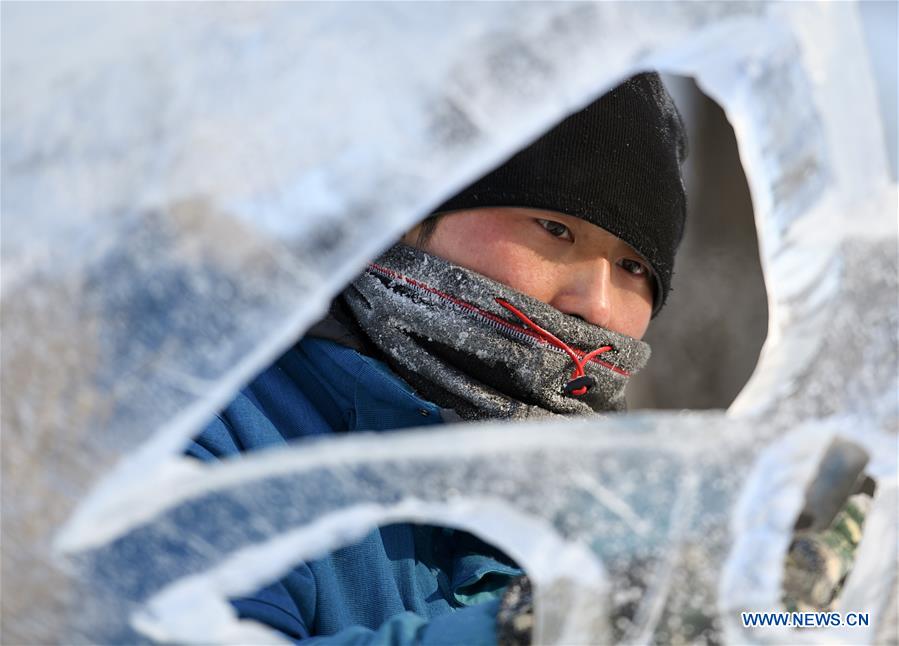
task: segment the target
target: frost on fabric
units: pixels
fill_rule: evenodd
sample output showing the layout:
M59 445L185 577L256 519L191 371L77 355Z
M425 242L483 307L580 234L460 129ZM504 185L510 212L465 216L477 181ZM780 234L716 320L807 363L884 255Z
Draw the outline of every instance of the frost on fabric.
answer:
M223 599L276 579L292 565L355 539L377 525L405 519L469 528L511 553L536 582L539 639L546 643L630 641L871 642L896 636L897 419L896 188L889 176L862 33L853 4L663 3L412 5L275 4L2 6L2 301L3 643L262 640L263 628L237 624ZM689 75L726 109L736 132L753 199L770 302L769 337L752 379L728 412L599 417L564 423L478 426L322 441L203 469L178 457L189 439L238 388L279 354L324 312L330 298L425 211L630 73L647 68ZM746 632L737 622L741 609L778 610L784 551L818 461L834 436L849 439L866 449L878 489L841 607L871 612L871 628L851 633Z

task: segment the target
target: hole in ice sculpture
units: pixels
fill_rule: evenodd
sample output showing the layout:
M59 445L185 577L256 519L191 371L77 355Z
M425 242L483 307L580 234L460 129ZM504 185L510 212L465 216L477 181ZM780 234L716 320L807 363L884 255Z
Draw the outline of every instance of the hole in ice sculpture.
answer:
M606 581L602 566L583 544L564 540L540 519L522 514L500 501L482 498L439 504L410 499L393 506L359 505L319 518L316 522L295 528L235 551L209 569L173 581L144 602L130 621L138 632L157 641L217 643L248 640L268 643L279 634L296 640L311 635L336 635L347 639L380 631L379 636L432 631L442 640L453 626L463 634L492 633L497 601L506 583L522 574L515 561L485 541L466 532L477 526L480 534L499 540L533 568L528 572L540 597L534 604L534 636L541 643L591 642L604 636ZM445 523L457 529L440 528L429 523ZM367 533L378 522L386 523ZM437 622L427 629L422 624Z
M465 531L431 525L396 523L378 527L360 540L335 550L326 556L294 566L287 575L253 593L229 600L241 619L255 620L283 630L291 638L338 633L352 624L375 632L390 620L398 630L401 626L418 626L424 618L435 619L459 610L499 599L509 582L524 573L513 559L492 545ZM293 615L298 621L285 621L284 615ZM417 617L408 617L407 611L414 612Z
M685 237L678 255L673 291L663 312L651 323L645 339L652 348L652 356L646 368L634 377L627 391L630 409L726 409L743 387L755 367L767 330L767 301L750 198L733 131L722 109L687 78L672 76L665 80L684 118L688 130L690 152L684 169L689 209ZM360 334L347 332L345 322L332 313L306 334L348 346L357 343ZM293 372L285 368L272 388L284 389L271 397L281 408L293 381L305 380L307 393L311 387L307 367L297 366ZM415 414L402 423L391 423L391 428L439 422L438 413L417 406ZM354 425L358 420L336 420L336 413L326 421L331 430L371 430L371 426ZM303 415L292 414L284 416L293 438L314 434L298 421ZM383 350L369 345L362 353L382 354ZM459 331L460 344L469 336L466 330ZM315 404L327 401L322 392ZM395 320L391 324L401 328L404 322Z
M718 585L718 602L725 631L736 644L752 641L763 632L785 643L805 643L801 633L835 643L870 643L888 611L886 603L895 582L895 562L882 556L896 544L895 517L895 436L876 436L846 428L844 418L808 422L766 447L758 456L742 489L732 520L734 539ZM865 613L866 627L860 624L847 628L823 626L812 631L785 627L749 627L742 625L740 613L750 611L769 612L787 610ZM796 545L806 538L808 545Z
M663 311L650 325L644 340L652 347L652 357L645 369L633 379L628 391L629 409L725 409L734 400L754 370L767 333L767 301L751 200L732 127L720 105L702 93L693 80L677 76L665 76L665 82L681 113L689 136L689 153L684 169L688 209L684 238L677 255L671 293Z
M783 603L790 611L821 611L832 610L852 569L876 487L876 481L865 471L869 460L868 452L858 445L842 439L835 439L829 446L820 461L816 475L807 487L803 508L797 518L792 539L785 558L783 584Z

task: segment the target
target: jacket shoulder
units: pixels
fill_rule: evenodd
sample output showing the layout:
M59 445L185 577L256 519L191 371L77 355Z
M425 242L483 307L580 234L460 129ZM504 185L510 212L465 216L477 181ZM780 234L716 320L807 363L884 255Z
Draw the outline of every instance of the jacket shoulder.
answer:
M341 379L329 357L340 350L332 342L313 339L296 344L244 387L235 397L194 439L187 451L188 455L204 460L219 459L252 450L285 444L294 439L333 433L347 430L353 417L352 386Z

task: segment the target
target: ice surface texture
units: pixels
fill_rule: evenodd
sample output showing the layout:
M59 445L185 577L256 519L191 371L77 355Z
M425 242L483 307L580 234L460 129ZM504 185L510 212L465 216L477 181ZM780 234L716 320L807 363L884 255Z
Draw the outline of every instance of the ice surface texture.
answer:
M235 619L224 599L275 579L293 564L353 540L380 523L415 520L465 527L498 544L521 562L534 578L540 643L676 640L871 642L895 636L897 508L896 186L890 181L874 91L854 5L725 3L479 4L3 5L2 206L3 643L139 640L258 641L275 636ZM288 346L323 312L329 298L420 215L563 117L633 72L648 68L689 75L725 108L734 126L753 198L769 298L769 335L756 372L729 412L596 417L563 424L468 426L392 436L342 438L205 468L178 457L192 434L247 380ZM858 558L839 608L872 612L872 626L850 633L746 632L737 621L740 609L779 610L781 563L806 485L833 436L847 437L868 449L878 489Z

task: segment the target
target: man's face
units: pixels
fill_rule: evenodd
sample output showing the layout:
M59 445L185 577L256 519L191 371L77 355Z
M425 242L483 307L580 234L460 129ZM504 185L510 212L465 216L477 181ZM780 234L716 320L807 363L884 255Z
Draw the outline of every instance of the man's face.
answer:
M648 264L627 244L612 234L584 220L555 212L528 208L495 207L464 210L447 214L439 221L433 234L423 246L424 250L482 274L548 304L565 313L577 316L593 324L639 339L644 335L651 317L653 302L653 278ZM417 226L403 237L403 241L414 246L419 231Z

